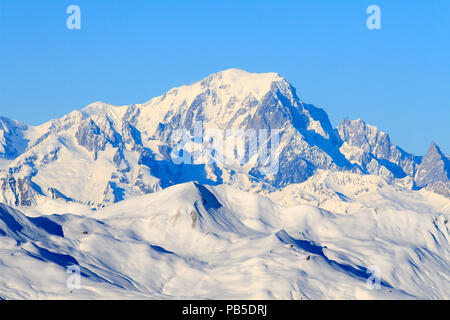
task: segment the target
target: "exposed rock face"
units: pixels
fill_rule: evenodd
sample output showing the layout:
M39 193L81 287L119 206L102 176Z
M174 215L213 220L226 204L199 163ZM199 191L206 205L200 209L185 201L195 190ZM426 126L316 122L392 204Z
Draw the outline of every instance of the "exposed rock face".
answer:
M388 135L360 120L344 120L337 129L333 128L325 111L302 101L298 96L294 87L275 73L251 74L241 70L231 69L213 75L195 84L174 89L144 104L118 107L102 103L97 103L37 127L31 127L0 117L0 158L13 159L8 168L0 169L0 201L12 205L34 205L41 196L102 206L134 196L154 192L172 185L190 181L206 184L230 183L243 188L259 187L273 190L290 184L304 182L319 169L381 175L391 182L401 181L411 187L425 187L437 182L444 182L434 187L442 194L446 192L448 177L448 158L435 146L423 160L392 144ZM216 162L198 162L175 164L170 155L176 146L173 136L176 129L184 129L193 134L195 122L201 122L204 129L211 128L241 130L279 130L279 143L271 153L279 153L279 170L267 176L260 168L267 166L271 159L253 163L247 156L242 163L232 165ZM260 141L268 146L274 142L269 135ZM245 154L249 154L249 144L245 144Z
M337 129L339 135L344 143L340 150L346 154L347 158L351 161L358 164L363 172L372 174L383 175L388 178L403 178L407 176L414 177L417 166L420 162L420 158L408 153L391 143L389 135L379 130L375 127L367 124L361 120L354 120L344 119Z
M449 199L450 199L450 181L443 182L441 181L436 181L438 182L431 183L428 185L427 185L426 189L438 194L439 194Z
M430 146L427 153L423 158L416 172L415 179L417 186L422 187L433 184L437 182L445 183L449 181L450 177L450 162L447 157L443 154L437 145L433 142Z
M103 127L101 130L97 124L91 119L87 119L82 121L78 128L76 132L75 137L79 145L82 146L94 154L94 159L96 159L99 151L104 151L108 142L109 143L116 148L121 141L121 140L118 134L114 130L111 125L109 120L106 116L101 122L103 122Z
M20 178L16 179L11 175L7 175L6 177L0 178L0 188L1 192L0 197L0 202L5 203L10 205L21 206L28 206L35 205L38 197L42 195L41 191L39 186L32 182L31 179L24 178Z

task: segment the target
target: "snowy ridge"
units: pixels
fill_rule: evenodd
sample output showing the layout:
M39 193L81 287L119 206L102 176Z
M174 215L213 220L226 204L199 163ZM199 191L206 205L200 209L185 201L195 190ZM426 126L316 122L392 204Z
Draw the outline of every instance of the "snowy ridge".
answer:
M318 170L341 171L380 175L391 183L414 189L425 187L446 196L449 194L448 159L440 150L439 156L419 157L411 155L391 143L388 135L359 120L344 120L337 129L333 128L325 111L302 101L291 84L275 73L255 74L236 69L230 69L212 75L194 84L173 89L143 104L118 107L99 102L37 127L26 126L18 122L2 118L0 129L0 191L0 201L10 205L36 205L47 198L67 200L99 207L139 195L151 193L179 183L194 181L209 184L230 184L246 190L266 189L271 190L306 181ZM192 130L196 121L201 121L203 128L236 129L280 129L280 168L276 175L264 176L259 173L258 166L247 162L241 166L213 163L190 165L175 165L169 155L175 143L170 139L176 129ZM440 160L442 169L431 171Z
M229 186L203 186L192 182L170 187L163 191L123 201L103 209L94 214L86 206L84 214L57 214L41 217L34 222L13 209L1 206L0 227L3 231L0 269L2 273L0 295L8 299L23 298L100 298L188 298L305 299L342 298L357 299L394 299L435 298L448 299L450 291L448 225L449 211L437 213L430 205L428 213L380 206L378 212L360 211L350 215L340 215L306 205L280 206L265 197L244 192ZM65 287L65 266L76 264L83 270L81 290L70 290ZM367 285L373 265L380 274L380 290L371 290ZM24 228L37 231L23 237L19 243L11 219ZM25 266L34 266L33 270L40 270L39 275L24 271ZM30 214L38 214L39 207L28 207ZM48 277L42 277L42 269Z
M382 177L374 175L363 175L344 172L333 172L319 170L315 175L302 184L290 185L268 195L272 200L284 206L290 206L298 204L307 204L316 206L335 213L344 214L352 214L361 211L376 212L381 208L385 208L390 207L394 210L402 210L422 212L450 212L450 201L444 196L425 189L418 191L407 188L403 186L392 184Z
M337 128L333 128L325 111L301 100L291 84L276 73L256 74L230 68L193 84L173 89L143 104L119 106L98 102L36 127L0 117L0 299L40 299L59 298L108 299L336 299L450 299L450 257L449 234L450 196L450 158L433 143L424 157L410 154L391 142L389 135L360 120L344 120ZM261 175L257 164L247 159L242 163L207 162L176 164L170 156L175 144L171 135L178 129L192 130L198 120L206 128L246 130L280 129L279 171L272 175ZM66 286L67 268L76 266L81 272L81 288L73 291ZM380 287L372 287L375 278Z

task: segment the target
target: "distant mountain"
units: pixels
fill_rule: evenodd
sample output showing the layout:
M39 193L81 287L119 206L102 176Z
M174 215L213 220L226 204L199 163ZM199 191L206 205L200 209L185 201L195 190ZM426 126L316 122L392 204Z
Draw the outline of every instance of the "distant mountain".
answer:
M237 299L448 299L449 260L450 158L433 143L425 156L415 156L394 145L387 134L361 120L345 119L334 129L325 111L301 100L290 83L275 73L255 74L231 68L191 85L178 87L141 105L115 106L99 102L38 126L31 126L0 116L0 275L0 299ZM238 147L225 149L221 146L224 131L230 134L225 142L234 141ZM78 272L82 286L74 290L67 284ZM269 150L253 155L254 148L263 146Z
M210 76L194 84L172 89L163 95L143 104L117 107L104 103L94 103L83 109L36 127L29 126L4 118L0 121L0 158L13 160L0 168L0 202L12 205L33 205L46 198L60 199L88 204L95 207L107 205L135 196L154 192L176 184L193 181L205 184L230 184L246 190L268 189L275 190L291 184L304 182L319 169L379 175L391 182L412 188L427 187L437 182L443 185L434 191L446 194L448 180L448 159L439 152L443 165L437 169L432 164L440 161L436 155L417 157L392 144L388 135L360 120L344 120L338 128L333 128L325 111L302 101L297 95L295 88L285 79L274 73L254 74L235 69L230 69ZM170 156L178 146L173 137L176 130L185 129L193 134L196 122L201 122L203 129L268 130L279 129L279 169L275 175L262 174L260 169L269 165L271 159L255 162L247 158L241 163L199 162L176 164ZM267 136L263 142L268 144L274 136ZM246 145L246 155L251 146Z
M429 185L438 182L445 182L449 181L450 177L450 162L448 158L443 154L439 148L435 143L431 143L427 153L423 158L417 171L415 176L415 180L418 186L421 187Z
M445 155L441 151L435 143L431 143L427 153L424 157L415 175L415 180L418 187L425 187L433 192L441 194L450 199L450 159Z

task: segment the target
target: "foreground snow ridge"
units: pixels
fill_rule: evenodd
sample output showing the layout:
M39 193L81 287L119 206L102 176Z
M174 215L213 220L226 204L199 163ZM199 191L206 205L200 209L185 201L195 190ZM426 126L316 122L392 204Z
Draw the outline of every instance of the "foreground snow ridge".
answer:
M194 183L187 183L170 187L160 192L127 200L94 212L88 207L67 207L60 199L28 210L27 216L12 208L0 204L0 296L4 299L92 298L221 299L446 299L450 298L450 254L448 225L449 209L448 202L446 212L437 212L427 201L432 202L434 196L431 192L416 200L422 204L420 212L415 212L400 204L394 193L391 199L381 202L377 210L368 207L349 214L337 214L309 205L282 206L264 196L248 193L229 186L207 186ZM66 268L75 265L81 270L81 289L68 289ZM380 280L378 289L369 286L374 268ZM73 209L78 214L66 213Z
M325 111L301 100L290 83L275 73L258 74L230 68L190 85L176 88L143 104L118 107L104 103L97 103L36 127L0 116L0 299L299 299L450 299L450 253L449 236L450 194L450 157L432 142L425 156L412 155L391 142L389 135L362 121L345 119L337 128L333 128ZM169 157L175 146L171 137L177 129L191 130L197 121L206 129L235 130L279 130L279 171L270 175L258 174L260 168L253 162L176 164Z

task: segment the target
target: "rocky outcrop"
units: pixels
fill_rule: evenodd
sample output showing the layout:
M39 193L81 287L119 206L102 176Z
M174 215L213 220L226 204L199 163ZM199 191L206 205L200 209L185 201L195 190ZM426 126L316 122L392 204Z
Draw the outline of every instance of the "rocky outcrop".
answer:
M438 182L446 183L449 182L450 176L450 162L447 157L443 154L437 145L433 142L430 146L427 153L423 158L418 168L415 176L415 180L418 187L423 187L434 184Z
M420 158L406 152L392 143L388 134L385 133L359 119L355 120L344 119L338 127L337 131L343 143L341 150L345 153L346 157L354 163L358 164L363 172L378 175L383 175L387 178L394 178L401 179L407 176L414 177L417 167L420 162Z

